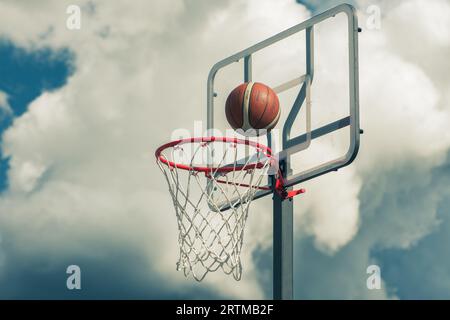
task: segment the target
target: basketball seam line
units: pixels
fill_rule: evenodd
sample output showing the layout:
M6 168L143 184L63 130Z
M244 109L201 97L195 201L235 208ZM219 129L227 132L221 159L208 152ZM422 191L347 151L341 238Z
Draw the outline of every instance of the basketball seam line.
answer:
M247 86L244 92L243 107L242 105L243 115L243 123L242 128L245 132L246 131L253 128L252 127L249 120L250 106L250 101L251 95L253 88L254 83L250 82L248 82Z

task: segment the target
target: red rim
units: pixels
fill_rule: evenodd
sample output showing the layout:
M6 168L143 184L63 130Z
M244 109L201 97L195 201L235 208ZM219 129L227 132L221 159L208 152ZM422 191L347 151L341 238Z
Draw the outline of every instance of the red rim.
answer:
M206 172L228 172L251 169L264 167L264 164L259 162L254 164L248 165L237 166L219 167L209 167L191 166L183 164L178 164L172 161L167 160L163 155L162 157L162 152L166 149L179 145L191 143L223 142L240 144L252 146L256 148L261 150L268 158L272 158L272 152L270 148L266 146L256 142L248 140L244 140L236 138L222 137L201 137L197 138L189 138L173 141L163 145L156 150L155 154L156 158L167 166L180 169L189 171Z

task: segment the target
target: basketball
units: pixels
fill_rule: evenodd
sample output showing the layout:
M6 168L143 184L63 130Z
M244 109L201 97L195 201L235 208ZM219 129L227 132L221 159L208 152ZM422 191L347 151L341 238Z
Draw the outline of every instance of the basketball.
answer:
M268 131L274 128L278 121L280 116L279 100L277 94L269 87L261 83L256 83L248 82L240 85L233 90L229 95L227 99L225 108L227 120L233 129L240 129L247 131L251 129L260 130L264 129Z

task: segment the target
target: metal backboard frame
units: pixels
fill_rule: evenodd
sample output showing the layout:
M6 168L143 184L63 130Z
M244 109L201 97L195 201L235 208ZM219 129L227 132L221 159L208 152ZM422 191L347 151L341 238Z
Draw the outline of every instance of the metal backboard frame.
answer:
M339 169L350 164L357 157L360 141L358 57L358 21L355 8L348 4L342 4L309 19L233 55L215 64L210 71L207 83L207 130L214 129L215 99L214 79L218 71L243 59L244 63L244 82L252 82L252 55L259 51L300 32L306 32L306 74L275 87L274 90L279 93L301 84L301 88L284 124L282 134L282 150L279 154L280 165L281 171L285 179L285 186L289 188L300 183ZM310 122L310 90L314 80L314 27L323 21L334 17L339 14L345 14L347 18L348 28L349 115L311 131ZM292 199L286 200L269 190L261 190L256 193L255 199L274 193L274 299L291 299L293 295L293 276L292 272L293 254L293 233L292 229L293 217L293 204ZM346 153L340 157L328 162L320 164L303 172L292 174L290 162L292 155L309 147L313 140L341 129L349 127L349 147ZM291 130L298 117L300 110L306 104L306 116L307 132L299 136L291 137ZM269 133L268 141L270 146L271 137ZM271 184L272 178L267 184Z

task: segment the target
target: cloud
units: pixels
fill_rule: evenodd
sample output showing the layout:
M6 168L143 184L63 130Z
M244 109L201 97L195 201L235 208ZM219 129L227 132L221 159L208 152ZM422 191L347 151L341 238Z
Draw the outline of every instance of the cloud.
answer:
M397 298L443 298L450 285L444 276L437 282L434 275L442 272L448 264L445 247L436 243L446 243L445 231L448 224L448 216L445 212L449 191L447 184L449 140L446 128L448 122L450 109L448 90L450 79L446 73L448 44L439 36L428 36L432 25L447 24L449 4L445 1L432 1L427 3L416 1L379 2L369 4L379 4L382 14L382 30L364 30L360 37L360 59L361 119L364 130L359 157L352 167L362 183L359 193L359 222L358 229L351 241L331 254L314 244L314 232L306 232L311 238L298 238L296 288L299 298L362 299ZM366 269L369 264L380 264L383 282L381 291L370 291L365 287ZM332 185L339 195L340 189L347 189L349 185ZM306 219L304 230L308 231L313 225ZM364 9L367 3L361 0L359 8ZM332 220L333 210L327 210L328 215ZM425 280L422 274L431 274ZM360 18L360 25L364 26L364 20ZM432 14L438 8L439 14ZM310 216L316 216L315 209ZM336 204L338 209L344 204Z
M397 291L397 294L405 299L448 299L450 282L447 271L450 266L450 262L447 255L448 249L447 245L449 236L449 224L450 220L448 208L449 191L440 189L446 194L438 203L437 212L437 217L441 222L434 232L423 238L408 250L400 250L395 248L388 250L378 251L374 254L384 270L384 277L391 287ZM448 168L441 170L437 170L433 183L437 184L446 183L448 186ZM437 188L432 191L438 191Z
M11 159L8 177L11 187L0 199L1 232L13 245L4 247L6 257L5 274L11 274L16 264L33 266L38 261L29 257L39 253L47 262L61 267L67 256L95 260L101 263L111 258L103 252L137 250L152 267L142 277L159 278L154 287L164 286L169 296L177 290L192 292L201 287L174 271L177 257L177 231L174 212L164 181L155 163L153 151L169 138L172 130L179 127L190 127L194 120L199 118L204 92L204 80L211 65L228 53L246 46L256 38L268 36L274 27L280 30L303 18L304 9L290 1L282 1L269 13L270 4L262 6L256 1L212 4L208 1L194 2L141 1L135 3L96 1L82 16L81 31L70 31L65 28L65 6L70 2L44 1L38 5L5 1L0 6L4 19L0 27L0 33L29 50L42 47L69 48L75 55L75 70L62 89L44 93L30 104L27 112L17 118L3 136L2 152ZM256 233L246 237L248 245L243 258L247 274L239 284L219 273L210 276L203 285L219 297L263 297L251 257L252 249L264 236ZM239 37L237 41L217 42L217 33L227 31L230 35L248 27L249 31ZM32 27L16 22L28 20L37 15ZM200 11L208 12L209 19L199 20ZM64 268L47 268L50 274ZM84 1L79 3L84 9L90 2ZM252 12L252 21L248 19L248 12ZM100 29L109 31L99 34Z
M12 110L8 102L8 97L5 92L0 91L0 120L1 118L2 117L9 116L12 114Z
M39 292L25 294L26 288L18 285L20 274L41 265L43 273L31 274L36 280L45 275L57 282L65 263L86 263L87 269L97 273L104 261L113 263L112 278L122 274L126 280L136 270L117 256L143 265L129 283L146 283L152 290L136 289L136 296L156 294L154 288L165 297L218 297L261 298L268 293L261 278L267 274L256 255L269 252L271 244L271 219L270 198L254 203L245 236L243 281L237 283L219 273L213 274L200 286L174 271L177 252L176 220L164 180L154 163L153 150L168 139L175 128L192 128L193 121L203 117L206 76L211 65L220 59L305 19L310 15L305 8L291 0L271 1L135 1L132 5L124 1L82 1L82 27L80 31L67 31L65 9L70 1L39 1L2 1L0 34L31 51L39 47L68 48L75 54L76 70L62 89L44 93L30 104L28 111L16 119L3 136L2 151L11 159L8 175L11 187L0 199L0 231L2 235L3 264L0 268L0 282L18 290L6 293L4 297L39 296ZM365 30L360 36L361 112L364 134L359 158L353 166L305 184L309 192L296 201L296 286L299 298L395 298L394 289L385 282L382 291L369 293L365 287L367 265L378 261L373 249L410 249L440 226L437 211L443 193L437 193L429 174L444 162L450 143L446 128L449 115L449 76L443 71L448 64L448 43L443 35L428 36L435 25L446 27L448 2L435 0L428 5L403 1L385 11L381 30ZM344 93L328 86L343 77L339 73L327 78L324 71L325 82L315 92L329 92L321 98L326 103L340 101ZM338 56L326 46L318 50L321 60ZM312 156L336 152L333 146L322 144ZM408 25L408 33L400 28L411 14L416 23ZM320 42L334 44L339 40L331 33ZM275 54L264 58L276 68L279 55ZM410 50L423 40L422 50Z
M366 182L383 190L382 198L372 197L366 212L378 206L385 208L375 215L382 221L391 221L384 228L390 235L383 233L383 239L376 240L389 245L400 247L407 247L430 232L437 223L437 204L442 196L430 180L434 169L444 165L450 145L450 138L446 128L450 114L450 106L445 98L448 93L446 89L450 83L450 77L445 75L440 67L448 65L447 59L440 53L449 46L439 38L427 36L431 24L443 24L450 15L450 6L447 1L430 1L425 7L421 1L405 1L386 12L380 32L371 33L362 39L362 50L361 56L365 56L361 70L363 93L361 101L365 109L363 122L367 133L363 138L372 148L363 153L358 168L363 172ZM401 30L401 26L406 16L415 20L406 33ZM427 51L410 50L422 41L428 42ZM429 20L432 10L439 8L443 11L435 15L433 21ZM435 57L431 63L422 63L430 54ZM418 212L412 219L412 212ZM398 219L398 223L394 223L393 219ZM395 240L389 241L392 236Z

